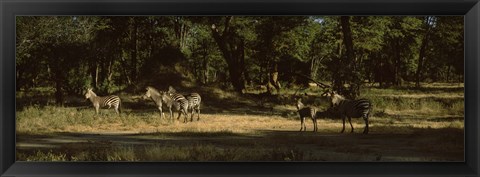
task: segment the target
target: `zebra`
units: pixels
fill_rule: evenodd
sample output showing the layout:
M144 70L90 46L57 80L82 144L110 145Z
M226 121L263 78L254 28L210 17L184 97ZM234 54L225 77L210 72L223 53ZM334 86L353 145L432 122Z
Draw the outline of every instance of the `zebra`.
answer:
M301 122L301 127L300 131L306 131L305 120L306 117L310 117L314 126L313 132L317 132L318 131L317 124L316 109L313 107L306 106L302 103L301 98L297 98L297 102L296 106L298 114L299 114Z
M160 113L162 120L165 116L162 109L162 106L164 106L168 107L170 114L170 119L172 119L173 115L171 108L172 108L172 104L166 101L169 98L164 98L163 95L164 94L153 87L149 86L147 87L146 88L146 92L143 96L143 99L151 98L152 100L157 106L160 112Z
M200 94L194 92L187 95L185 95L185 96L188 101L188 111L191 111L191 120L189 121L193 122L194 111L195 112L197 113L197 121L199 121L200 117L200 110L201 98ZM176 90L171 86L169 86L169 88L168 92L172 94L176 94Z
M188 122L187 121L187 117L189 105L189 101L182 95L175 92L175 90L172 91L170 85L169 91L165 92L162 92L162 97L165 98L165 102L174 107L178 113L177 121L179 119L181 114L183 113L185 117L184 119L184 123Z
M201 98L200 94L196 93L191 93L187 95L186 96L186 97L188 101L188 106L189 104L188 110L191 110L191 121L193 121L194 112L198 113L197 114L197 121L199 121L200 117L200 108Z
M121 100L118 96L114 95L111 95L102 97L98 96L94 93L92 88L88 89L85 95L85 98L90 100L92 103L96 111L96 114L98 114L100 108L105 108L106 106L108 110L110 108L113 106L115 110L118 115L121 113Z
M347 99L341 95L340 95L335 92L328 92L328 91L324 93L324 95L329 96L331 100L331 106L337 110L339 112L343 122L343 127L341 133L343 133L345 129L345 118L347 117L351 127L351 132L352 134L354 130L353 126L351 122L351 118L358 118L362 117L364 119L365 123L365 127L363 133L364 134L368 134L369 130L369 121L368 119L371 112L372 107L372 103L367 99L361 99L353 100Z

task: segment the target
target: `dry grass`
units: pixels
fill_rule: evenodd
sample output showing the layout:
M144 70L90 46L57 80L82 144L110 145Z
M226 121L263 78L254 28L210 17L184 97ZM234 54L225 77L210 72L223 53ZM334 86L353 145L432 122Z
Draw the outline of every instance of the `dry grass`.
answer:
M17 132L22 133L41 134L59 132L92 133L166 133L191 132L201 133L204 132L226 132L242 134L256 134L260 131L273 131L277 130L288 131L295 131L299 130L300 124L299 120L275 116L239 115L217 114L203 114L200 121L194 120L193 122L183 123L182 119L171 122L169 119L162 119L158 117L158 114L154 113L151 115L144 116L147 118L141 118L130 115L124 115L120 117L98 116L90 121L92 122L70 121L72 119L77 120L82 117L75 117L63 120L57 120L56 125L48 119L36 119L36 121L28 121L28 124L20 120L17 128ZM370 120L370 126L392 126L401 127L405 126L417 128L463 128L463 119L459 119L451 121L433 121L424 115L426 118L414 118L410 117L398 117L394 118L378 117L372 117ZM341 120L322 118L318 120L318 124L322 132L335 132L342 127ZM353 126L358 129L363 129L364 125L364 121L360 119L352 119ZM390 114L396 114L400 113L407 115L417 113L414 111L386 111ZM307 129L312 131L312 122L307 119ZM444 119L450 118L448 114ZM386 130L381 132L390 133ZM349 128L348 121L346 126ZM437 117L439 120L443 117Z
M424 90L404 89L384 89L370 88L363 91L363 97L371 99L374 105L374 111L370 119L370 135L361 135L365 123L360 119L351 119L356 133L338 134L342 128L341 120L322 117L318 121L319 133L299 133L300 123L293 104L288 104L288 97L259 97L253 93L244 97L212 88L204 89L216 97L206 97L200 121L183 123L183 118L176 120L162 119L151 103L139 101L138 95L122 95L126 105L121 116L116 116L113 110L101 110L101 115L97 115L91 106L71 106L59 107L46 104L22 104L17 112L17 160L38 161L217 161L288 161L292 160L306 161L463 161L464 118L463 87L453 84L432 84L426 86ZM306 100L323 110L326 104L324 99L316 96L321 90L313 88L307 90L310 94ZM307 120L307 130L311 131L313 127L311 121ZM350 126L346 122L346 132L350 132ZM30 94L18 94L20 98ZM292 92L287 90L282 93Z

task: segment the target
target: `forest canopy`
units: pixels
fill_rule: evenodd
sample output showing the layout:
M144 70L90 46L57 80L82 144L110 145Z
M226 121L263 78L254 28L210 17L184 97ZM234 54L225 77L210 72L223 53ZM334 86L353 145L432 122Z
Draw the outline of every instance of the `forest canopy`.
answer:
M170 85L179 86L201 86L208 85L232 90L241 93L247 88L265 86L268 93L287 87L308 85L312 80L332 86L334 90L353 98L359 95L359 88L366 83L375 84L382 88L400 86L406 82L414 83L417 88L424 82L463 82L464 74L464 16L267 16L153 16L149 17L93 16L17 16L16 21L16 90L26 90L36 87L52 87L55 91L56 103L62 103L65 95L80 95L88 88L94 88L101 93L126 92L136 93L143 90L148 85L163 87Z

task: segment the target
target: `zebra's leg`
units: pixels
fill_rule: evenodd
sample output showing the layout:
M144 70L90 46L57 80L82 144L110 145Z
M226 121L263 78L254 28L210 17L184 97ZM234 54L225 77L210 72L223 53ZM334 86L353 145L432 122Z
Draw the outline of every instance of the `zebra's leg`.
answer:
M304 125L304 118L302 117L300 117L301 122L301 126L300 133L303 129Z
M366 125L365 126L363 133L364 134L368 134L369 130L369 126L368 113L367 115L363 117Z
M117 105L116 106L116 110L117 110L119 115L120 115L122 111L121 102Z
M109 106L105 109L109 110L110 109L112 105L110 104L107 105Z
M341 133L343 133L345 129L345 116L342 116L343 126Z
M302 120L303 124L303 131L306 131L306 124L305 117L302 118L303 122Z
M353 125L352 125L351 121L351 117L348 117L348 120L351 127L351 132L349 133L353 133L354 131Z
M165 118L164 115L163 111L161 106L159 107L158 108L160 112L160 116L162 120L163 119Z
M173 122L174 121L172 109L173 108L169 107L170 116L170 120Z
M119 110L119 106L117 104L114 108L116 112L117 116L118 115L120 114Z
M108 110L110 109L112 105L110 103L106 105L109 106L105 108Z
M164 115L163 111L162 106L159 106L158 109L160 111L160 115L161 119L164 119Z
M317 126L316 119L312 118L313 128L314 126L313 131L314 132L318 131L317 130Z
M183 112L184 116L184 123L187 123L188 121L188 117L187 119L188 115L188 111L184 109L182 112Z
M182 113L183 112L179 111L178 112L177 120L179 120L180 117Z
M192 108L191 111L191 117L190 121L193 122L194 110L196 109Z
M198 106L197 109L197 120L198 122L200 118L199 114L200 116L200 106Z
M99 114L99 106L95 106L96 114Z

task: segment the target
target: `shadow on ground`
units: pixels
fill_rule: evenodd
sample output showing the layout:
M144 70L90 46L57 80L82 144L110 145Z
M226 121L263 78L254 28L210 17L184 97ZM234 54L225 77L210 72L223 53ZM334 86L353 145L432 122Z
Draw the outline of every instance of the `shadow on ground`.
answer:
M392 132L378 132L374 130L389 130L389 127L371 127L371 133L367 135L356 133L339 133L335 130L320 130L320 132L304 132L284 130L280 131L268 130L259 130L254 133L241 134L224 131L218 132L190 132L166 133L162 132L150 133L72 133L60 132L47 135L33 135L21 133L17 135L17 150L22 153L33 153L39 150L68 151L89 151L93 149L111 149L115 147L133 147L133 149L143 149L149 146L161 147L165 146L188 147L203 145L213 146L223 150L227 149L250 148L286 148L295 149L300 152L309 153L313 159L329 161L447 161L463 161L464 137L463 130L451 128L431 129L408 128L413 133L406 133L402 131L395 132L394 128Z

